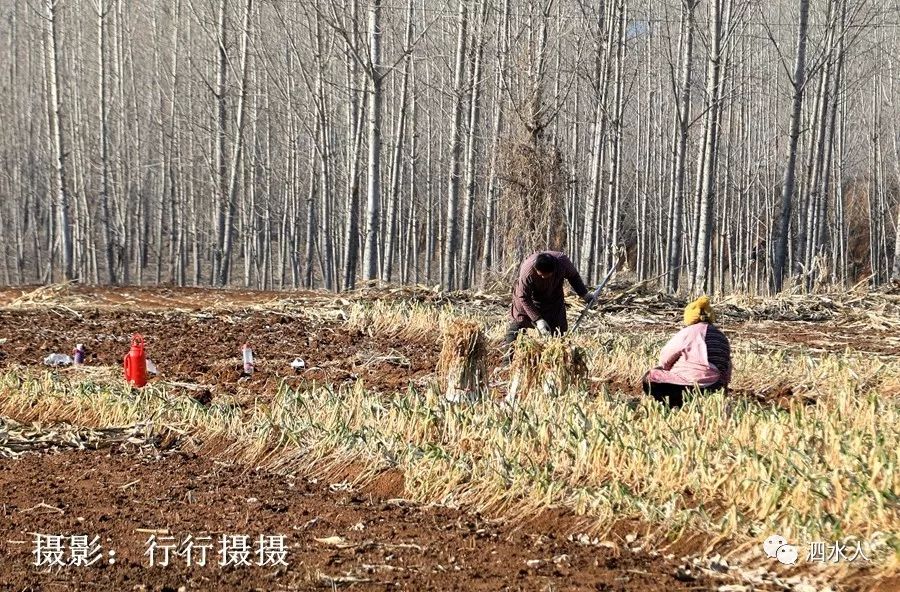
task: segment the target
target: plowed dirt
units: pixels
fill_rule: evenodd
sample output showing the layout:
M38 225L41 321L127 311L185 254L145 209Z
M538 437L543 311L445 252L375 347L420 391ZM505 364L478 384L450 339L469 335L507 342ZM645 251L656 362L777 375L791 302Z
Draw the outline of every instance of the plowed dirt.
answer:
M135 448L27 455L15 460L0 460L0 491L5 492L0 512L0 590L48 590L172 591L183 590L258 591L332 589L367 590L687 590L710 589L706 580L682 581L676 578L677 564L626 550L624 541L614 541L616 549L575 543L557 528L514 528L444 507L417 507L383 498L395 490L378 481L368 492L334 491L327 485L262 473L179 453L165 453ZM101 559L89 567L69 566L50 570L35 566L35 534L100 536ZM161 545L171 536L177 545L187 538L210 536L214 542L206 566L188 565L185 557L171 554L168 566L149 566L148 541L153 534ZM220 566L221 535L250 536L250 566ZM258 536L284 535L287 566L258 566ZM115 550L115 564L109 564L109 550ZM65 561L72 550L66 543Z
M628 550L622 532L604 546L586 546L568 540L575 522L551 514L517 525L497 523L450 508L414 506L391 499L404 496L403 475L387 471L362 492L259 472L179 452L129 446L109 450L30 454L0 462L0 590L101 590L105 591L252 590L701 590L716 589L718 582L684 576L673 561ZM119 367L133 332L145 335L148 355L161 371L156 381L194 384L197 399L207 402L223 394L271 395L282 381L290 385L313 382L347 386L362 380L368 389L387 393L427 382L434 371L440 347L438 334L415 341L369 334L343 322L332 294L157 288L103 289L71 285L61 289L0 289L0 369L15 365L38 366L49 352L70 353L77 342L86 344L88 365ZM804 323L783 323L778 333L764 323L748 322L725 328L728 332L775 343L797 343L824 349L847 346L884 355L896 355L895 333L874 335ZM116 564L109 564L107 554L93 567L67 567L49 572L34 565L34 534L99 536L104 552L116 549ZM218 567L218 538L222 535L286 535L288 567ZM216 542L209 567L187 566L182 558L174 558L168 567L150 567L144 552L152 530L176 537L210 535ZM255 349L257 372L242 377L240 347L247 341ZM614 325L614 330L671 331L677 326L656 321L645 326ZM639 397L637 377L595 387L615 388ZM500 323L504 307L493 300L477 304L490 307ZM298 374L288 364L298 356L307 364ZM279 301L279 312L259 309L260 304ZM499 366L499 350L490 351L490 368ZM332 481L350 480L354 475L338 475ZM779 392L776 403L793 395Z
M120 366L129 348L132 333L140 333L146 339L146 355L159 368L159 380L193 383L209 387L214 394L233 393L240 384L243 390L260 394L273 393L281 380L293 385L305 381L327 382L336 386L362 380L369 389L380 391L404 389L434 371L439 350L438 337L417 342L371 335L338 321L324 320L297 312L279 313L248 310L223 313L149 310L143 311L104 308L81 310L42 308L0 310L0 335L8 340L0 348L0 368L13 364L37 365L51 352L70 354L77 343L83 343L87 351L86 364ZM247 341L254 351L257 371L250 377L242 377L241 345ZM299 356L307 366L299 373L290 367L290 362Z

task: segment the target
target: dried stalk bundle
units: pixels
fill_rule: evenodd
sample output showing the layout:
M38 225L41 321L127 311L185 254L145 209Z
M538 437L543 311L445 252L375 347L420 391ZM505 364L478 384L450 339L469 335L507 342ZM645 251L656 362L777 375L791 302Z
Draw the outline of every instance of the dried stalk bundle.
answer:
M564 338L551 338L546 343L541 356L540 365L543 377L543 389L546 394L557 395L564 393L571 387L580 387L588 377L587 354L581 347L569 344Z
M520 336L516 342L511 368L508 401L513 402L541 384L544 394L557 395L564 393L571 387L578 387L586 380L588 372L587 355L581 347L571 345L565 338L555 337L543 339L526 334Z
M445 396L448 400L456 402L467 399L477 399L485 389L487 376L486 361L486 342L484 334L479 324L473 321L463 320L448 325L444 332L443 345L437 370L441 380L446 382Z
M513 402L531 390L538 382L541 369L541 358L545 342L538 337L532 332L527 332L519 335L514 345L513 357L510 368L510 380L507 401Z

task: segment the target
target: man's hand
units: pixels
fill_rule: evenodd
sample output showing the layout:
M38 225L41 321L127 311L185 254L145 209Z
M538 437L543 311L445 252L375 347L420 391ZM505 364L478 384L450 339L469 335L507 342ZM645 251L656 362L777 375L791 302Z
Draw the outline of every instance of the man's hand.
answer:
M539 332L543 336L548 336L552 333L549 325L544 319L540 319L536 322L536 326Z
M585 294L581 296L581 299L585 305L589 305L592 299L592 294L590 291L585 293Z

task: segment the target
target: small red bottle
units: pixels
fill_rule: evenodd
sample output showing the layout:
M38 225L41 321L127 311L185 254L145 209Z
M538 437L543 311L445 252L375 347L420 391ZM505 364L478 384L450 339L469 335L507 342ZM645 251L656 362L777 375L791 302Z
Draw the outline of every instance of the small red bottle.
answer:
M146 359L144 349L144 338L139 334L133 334L130 351L126 355L123 361L124 375L127 382L136 387L142 387L146 385L147 381L147 376Z

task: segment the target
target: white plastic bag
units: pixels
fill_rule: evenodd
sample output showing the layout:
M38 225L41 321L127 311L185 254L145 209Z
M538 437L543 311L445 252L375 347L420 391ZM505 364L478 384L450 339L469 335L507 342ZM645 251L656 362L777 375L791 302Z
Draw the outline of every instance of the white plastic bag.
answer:
M69 355L65 354L56 353L52 353L44 358L43 363L49 366L66 366L72 364L72 359Z

